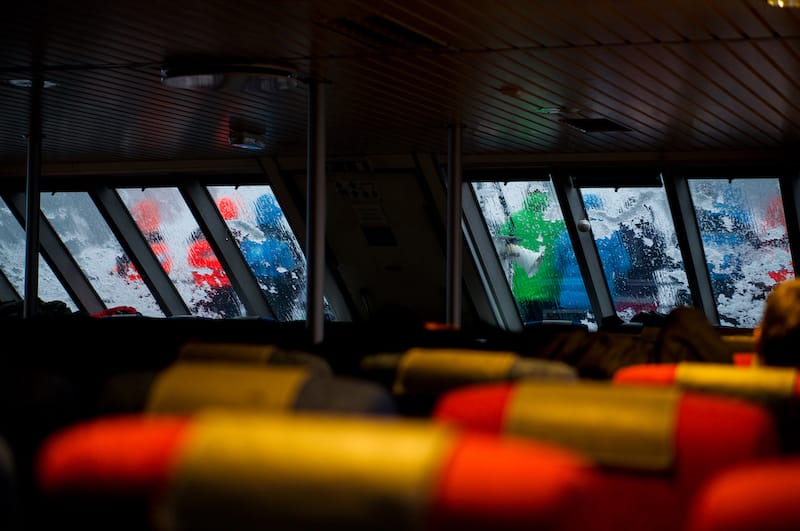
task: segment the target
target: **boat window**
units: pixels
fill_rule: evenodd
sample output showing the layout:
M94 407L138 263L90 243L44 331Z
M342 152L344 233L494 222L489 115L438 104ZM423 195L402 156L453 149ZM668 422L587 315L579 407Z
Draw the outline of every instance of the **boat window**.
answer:
M89 196L86 192L57 192L41 194L41 210L66 246L107 307L124 305L133 307L144 315L161 316L163 315L149 290L140 278L135 278L131 269L125 267L125 255L122 248Z
M625 321L630 321L638 312L667 313L675 307L693 303L664 189L659 187L629 187L625 188L581 188L581 195L617 314ZM579 291L562 288L561 298L580 304L588 305L583 285ZM565 286L575 285L581 276L575 271L565 274Z
M22 299L24 292L25 264L25 254L26 238L24 229L13 215L7 204L0 197L0 265L4 274ZM40 254L39 262L38 297L43 301L63 301L73 311L78 310L76 305L45 260Z
M485 219L523 321L529 323L550 320L566 320L588 324L595 322L573 248L571 244L553 186L550 181L515 181L511 182L472 182L479 205Z
M722 326L749 328L756 326L761 316L765 298L776 283L794 275L778 178L707 179L688 180L693 205L696 213L712 287Z
M278 320L302 320L306 319L305 304L305 257L271 188L265 184L245 186L212 186L208 189L246 261L256 278Z
M245 311L232 285L228 276L177 188L165 187L141 189L117 189L120 197L167 274L174 284L193 315L211 318L228 318L243 316Z

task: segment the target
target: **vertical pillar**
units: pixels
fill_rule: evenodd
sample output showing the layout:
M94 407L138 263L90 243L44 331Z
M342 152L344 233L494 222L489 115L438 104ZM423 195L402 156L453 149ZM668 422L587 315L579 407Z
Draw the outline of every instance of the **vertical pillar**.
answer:
M307 273L307 328L312 344L322 343L324 331L324 293L325 247L326 193L326 144L324 90L319 81L311 80L309 84L307 169L307 226L306 251Z
M23 308L23 317L30 317L38 311L39 245L40 191L42 136L42 105L43 79L40 72L34 72L31 77L29 122L26 184L26 234L24 295Z
M462 129L460 125L454 125L449 127L448 158L447 215L446 229L447 233L447 289L446 322L456 327L461 327L462 279L462 233L461 229L462 207L462 169L461 165L462 147Z

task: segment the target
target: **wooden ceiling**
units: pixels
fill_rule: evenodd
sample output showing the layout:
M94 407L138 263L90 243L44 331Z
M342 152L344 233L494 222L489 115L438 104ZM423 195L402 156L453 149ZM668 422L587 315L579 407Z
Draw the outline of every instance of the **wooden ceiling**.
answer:
M43 90L43 159L45 163L146 161L246 158L254 155L228 145L230 127L251 129L265 135L267 156L302 156L306 149L309 91L306 79L323 87L327 152L331 157L410 152L447 153L449 126L463 126L463 155L576 157L638 154L715 153L737 151L794 153L800 136L800 10L770 8L765 0L295 0L126 1L32 1L5 6L0 26L0 167L18 167L25 164L31 109L31 90L10 85L12 79L30 79L34 68L56 86ZM159 73L165 62L187 57L288 64L298 71L297 87L264 92L182 90L164 86ZM626 130L584 132L566 123L570 118L620 126Z

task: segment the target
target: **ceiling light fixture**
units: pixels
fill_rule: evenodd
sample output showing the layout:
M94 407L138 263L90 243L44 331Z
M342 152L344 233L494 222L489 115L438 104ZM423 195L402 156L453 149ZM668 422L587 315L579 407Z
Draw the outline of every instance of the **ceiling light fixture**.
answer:
M767 0L767 2L770 6L782 8L786 7L789 8L795 8L800 7L800 0Z
M565 108L558 106L552 106L548 107L538 107L533 110L538 114L550 115L554 115L561 114L565 112Z
M228 141L231 146L244 150L255 151L262 151L266 149L267 143L266 137L261 134L244 131L231 130L229 133Z
M3 82L8 85L19 88L31 88L33 85L33 81L28 78L24 78L20 79L12 79L4 80ZM57 87L57 83L48 80L44 80L42 86L46 89Z
M296 70L290 66L272 63L233 62L198 60L174 60L163 65L160 72L161 82L168 87L184 89L231 90L254 92L271 92L293 88L297 86L299 82Z

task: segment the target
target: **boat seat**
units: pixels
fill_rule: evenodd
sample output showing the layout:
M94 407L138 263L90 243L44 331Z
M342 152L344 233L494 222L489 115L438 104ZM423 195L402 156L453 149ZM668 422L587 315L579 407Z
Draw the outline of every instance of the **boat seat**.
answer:
M376 383L351 377L338 377L315 365L292 364L268 365L238 361L220 361L212 359L182 359L159 371L142 371L120 372L109 377L98 399L98 414L143 412L162 413L187 413L208 407L224 407L236 409L255 410L333 411L345 413L392 415L396 413L394 401L388 391Z
M307 413L260 413L223 410L208 410L192 415L129 415L102 417L79 423L51 435L40 449L37 480L48 511L42 511L42 523L75 524L82 529L190 529L196 531L330 529L367 530L517 530L570 531L576 529L571 522L573 504L582 498L586 478L593 466L576 452L552 445L464 431L419 419L358 417Z
M800 460L796 457L782 457L755 461L736 466L722 472L710 481L697 495L691 509L687 531L792 531L797 529L800 522Z
M510 381L527 378L566 380L578 380L577 370L563 362L524 357L509 351L482 350L461 348L429 348L415 347L399 353L381 353L365 356L361 362L361 370L365 377L376 380L389 389L405 414L415 416L428 416L439 396L445 391L477 383Z
M524 381L476 385L444 393L431 415L435 421L487 433L499 433L557 444L582 453L604 470L596 478L593 494L583 506L575 504L574 510L583 516L586 530L652 530L672 531L682 528L691 497L706 480L725 467L754 458L776 455L780 452L777 431L769 412L756 404L724 397L685 392L674 388L637 386L617 386L609 382L578 381L572 382Z

